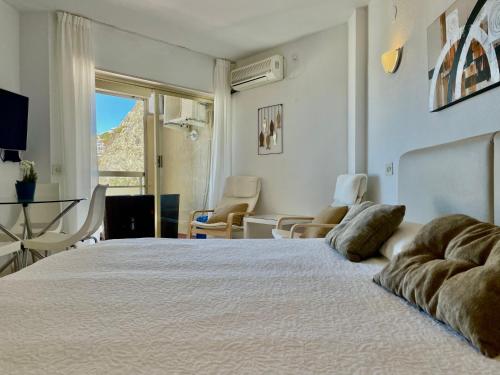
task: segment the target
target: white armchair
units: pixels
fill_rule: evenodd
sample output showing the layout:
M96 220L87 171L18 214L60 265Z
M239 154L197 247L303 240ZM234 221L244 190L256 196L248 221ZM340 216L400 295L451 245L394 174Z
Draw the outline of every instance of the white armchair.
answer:
M214 213L215 209L192 211L190 219L190 223L188 231L188 238L191 239L193 235L200 234L216 237L222 237L228 239L232 239L235 233L243 231L243 226L238 223L246 216L252 215L259 198L261 189L261 181L259 177L243 176L233 176L226 179L223 197L217 207L225 207L244 204L248 205L246 212L233 212L229 214L225 222L207 223L203 223L196 220L197 216L206 213Z
M367 191L368 176L364 174L357 174L355 175L340 175L337 179L333 200L330 207L350 207L363 201ZM274 239L281 239L300 238L303 231L314 229L324 230L333 229L337 224L315 223L316 217L307 217L292 216L288 217L282 217L278 222L276 228L272 231ZM294 225L291 230L285 230L284 227L291 222L304 221L307 219L310 223L302 223Z

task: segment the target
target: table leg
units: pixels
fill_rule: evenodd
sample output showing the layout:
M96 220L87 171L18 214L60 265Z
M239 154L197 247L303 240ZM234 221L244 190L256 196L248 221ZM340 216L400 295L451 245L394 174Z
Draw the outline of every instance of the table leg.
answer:
M18 254L14 254L12 258L3 265L0 268L0 274L4 272L12 263L16 263L16 261Z
M15 270L19 270L19 253L17 253L13 255L11 259L1 266L0 267L0 274L4 272L11 264L15 264L14 265ZM20 238L16 235L10 231L4 226L0 223L0 231L3 232L14 241L21 241L21 238Z
M50 223L37 235L37 237L41 236L47 232L52 226L53 225L69 212L69 211L79 203L79 201L74 201L76 202L73 202L67 207Z
M249 228L249 223L246 222L246 220L244 220L244 239L248 239L252 238L250 237Z
M29 212L29 206L24 204L23 205L23 212L25 220L25 226L27 233L27 237L28 239L32 239L33 237L32 226L30 217Z
M244 222L244 239L271 239L273 238L272 234L272 230L276 225L248 222Z
M25 268L26 268L28 264L27 265L28 255L28 251L27 249L23 249L22 260L22 267Z
M17 252L16 255L15 253L13 257L14 259L13 263L14 269L14 271L16 271L20 270L19 263L19 255Z
M21 241L21 238L20 238L16 235L10 231L4 226L1 223L0 226L0 231L4 232L7 236L8 236L14 241Z
M41 260L47 257L48 256L48 252L46 250L45 255L46 256L41 255L38 251L32 250L30 250L30 253L32 257L33 263L34 263L39 260Z

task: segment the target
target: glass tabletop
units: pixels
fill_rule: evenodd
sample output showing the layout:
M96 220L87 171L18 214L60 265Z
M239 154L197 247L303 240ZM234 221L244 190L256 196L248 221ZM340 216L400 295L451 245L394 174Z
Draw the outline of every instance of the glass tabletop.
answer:
M64 198L52 200L36 199L28 201L24 201L11 198L0 198L0 205L22 205L41 204L60 203L79 202L87 200L87 198Z

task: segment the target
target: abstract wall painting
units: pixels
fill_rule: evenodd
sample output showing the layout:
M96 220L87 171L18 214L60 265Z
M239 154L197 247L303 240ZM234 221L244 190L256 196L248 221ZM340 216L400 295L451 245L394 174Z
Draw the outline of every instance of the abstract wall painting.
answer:
M258 109L258 155L283 154L283 104L277 105L271 106Z
M432 112L441 110L500 85L500 0L457 0L428 28L428 40L429 78L430 86L429 107Z

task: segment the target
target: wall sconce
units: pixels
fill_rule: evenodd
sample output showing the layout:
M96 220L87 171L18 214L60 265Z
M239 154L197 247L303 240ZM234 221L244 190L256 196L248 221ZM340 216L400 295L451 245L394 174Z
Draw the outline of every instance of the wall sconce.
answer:
M387 52L382 55L381 62L385 72L389 74L394 74L398 69L400 65L403 53L403 47Z

